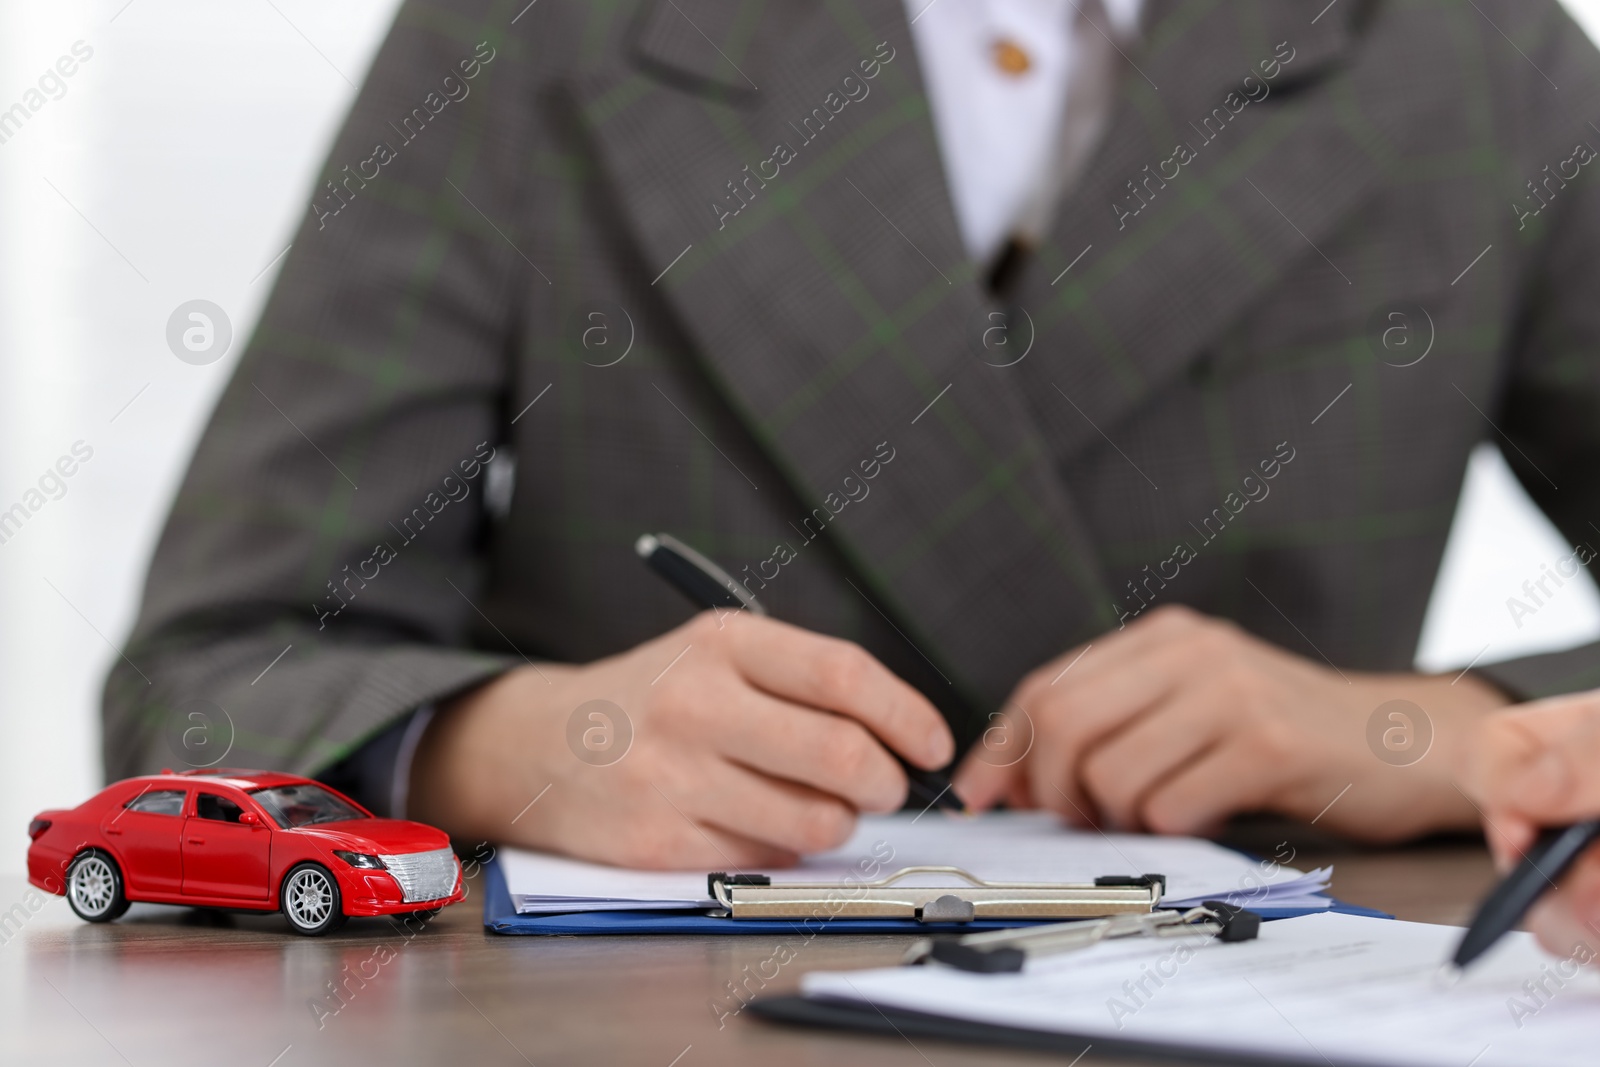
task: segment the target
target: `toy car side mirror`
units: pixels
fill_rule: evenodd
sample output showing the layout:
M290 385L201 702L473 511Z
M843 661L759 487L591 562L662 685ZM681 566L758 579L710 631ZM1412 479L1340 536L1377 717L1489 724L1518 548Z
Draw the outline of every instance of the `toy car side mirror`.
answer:
M262 825L260 818L253 812L245 811L240 813L238 820L239 823L250 826L254 828L260 828Z

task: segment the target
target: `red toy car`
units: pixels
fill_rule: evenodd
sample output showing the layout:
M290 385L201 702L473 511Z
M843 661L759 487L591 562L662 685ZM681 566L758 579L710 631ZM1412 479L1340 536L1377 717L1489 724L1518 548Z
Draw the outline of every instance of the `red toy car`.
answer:
M208 769L131 778L112 785L74 809L42 811L29 826L28 881L47 892L66 896L77 916L92 923L119 918L133 901L257 911L281 910L294 932L317 936L338 928L350 916L411 915L426 919L463 896L460 867L444 832L415 822L378 818L342 794L309 779L276 772Z

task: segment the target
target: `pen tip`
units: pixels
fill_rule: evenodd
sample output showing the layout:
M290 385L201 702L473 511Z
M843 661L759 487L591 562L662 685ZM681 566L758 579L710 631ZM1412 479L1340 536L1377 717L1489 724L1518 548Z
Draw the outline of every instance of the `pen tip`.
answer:
M1454 987L1461 979L1464 973L1462 968L1453 962L1447 962L1439 967L1434 976L1434 983L1437 987L1445 989Z

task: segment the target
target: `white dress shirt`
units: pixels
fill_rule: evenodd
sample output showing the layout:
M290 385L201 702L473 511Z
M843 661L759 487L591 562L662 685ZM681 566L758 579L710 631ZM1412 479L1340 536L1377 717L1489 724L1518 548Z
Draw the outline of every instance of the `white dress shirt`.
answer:
M904 0L922 70L946 177L965 248L976 262L989 262L1003 245L1046 169L1054 163L1057 138L1064 120L1076 33L1081 23L1073 0ZM1102 0L1113 36L1129 40L1136 32L1142 0ZM995 47L1000 40L1013 43L1027 55L1027 70L1008 74L995 60Z

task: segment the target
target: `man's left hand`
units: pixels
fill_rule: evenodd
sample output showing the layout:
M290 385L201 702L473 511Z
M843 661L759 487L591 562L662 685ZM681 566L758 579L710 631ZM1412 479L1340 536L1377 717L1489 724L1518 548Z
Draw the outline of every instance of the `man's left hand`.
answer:
M1457 786L1472 728L1489 712L1510 702L1496 688L1469 673L1457 677L1346 672L1301 658L1246 633L1233 624L1180 607L1164 607L1034 671L1016 688L1003 714L961 763L954 786L971 807L982 810L1003 799L1013 806L1052 809L1074 824L1175 834L1208 834L1234 814L1266 810L1321 824L1334 832L1371 842L1396 841L1434 830L1474 827L1479 815ZM1413 742L1432 736L1421 754L1384 759L1369 742L1369 721L1381 704L1406 700L1423 710L1425 721L1385 720L1384 730L1416 731Z

